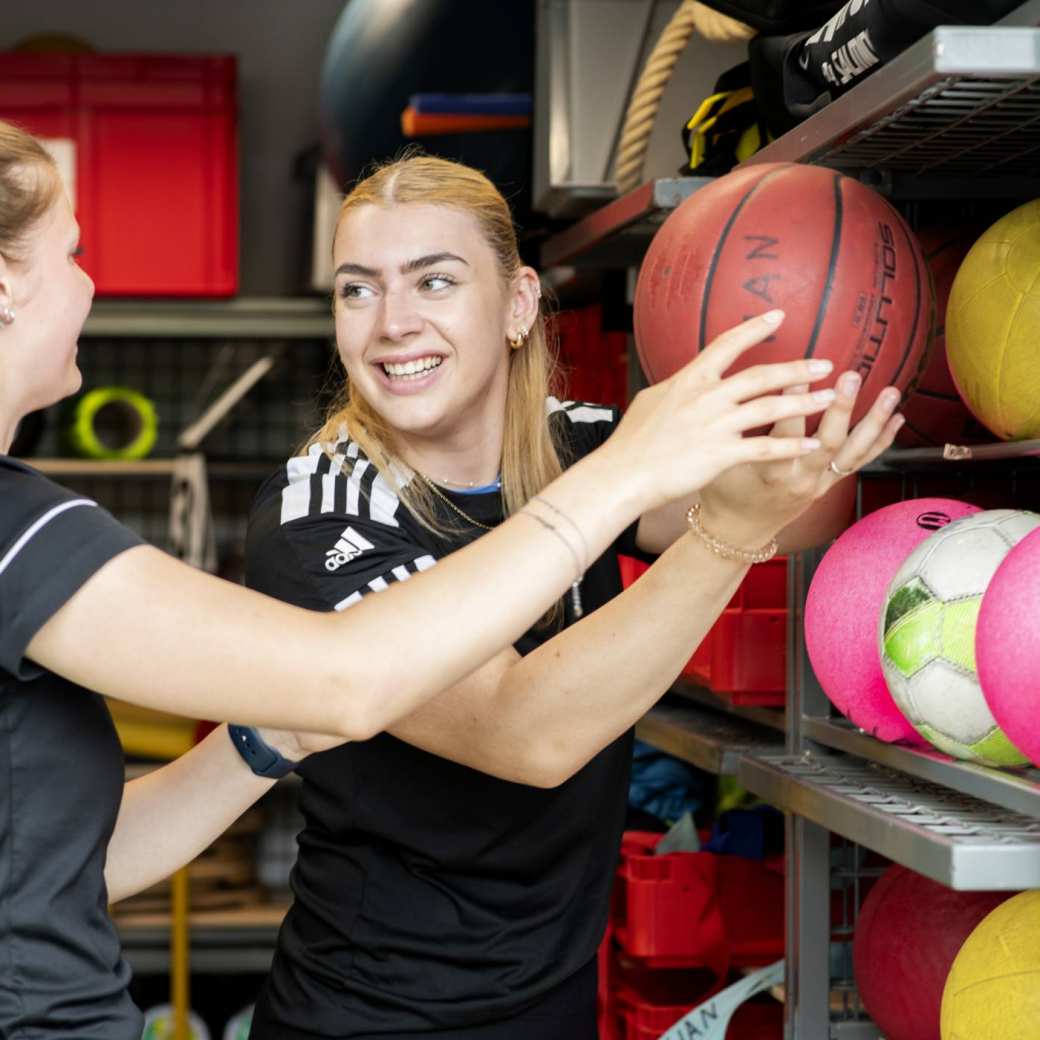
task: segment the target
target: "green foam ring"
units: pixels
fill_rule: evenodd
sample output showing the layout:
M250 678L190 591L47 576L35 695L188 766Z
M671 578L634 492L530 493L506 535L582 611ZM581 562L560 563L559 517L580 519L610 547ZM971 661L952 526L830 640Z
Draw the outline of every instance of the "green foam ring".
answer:
M70 450L82 457L101 460L133 460L145 458L154 448L158 431L158 416L152 400L137 391L126 387L112 386L96 388L87 392L76 402L68 435ZM114 406L123 409L134 433L125 443L114 446L107 444L100 438L94 422L101 410Z

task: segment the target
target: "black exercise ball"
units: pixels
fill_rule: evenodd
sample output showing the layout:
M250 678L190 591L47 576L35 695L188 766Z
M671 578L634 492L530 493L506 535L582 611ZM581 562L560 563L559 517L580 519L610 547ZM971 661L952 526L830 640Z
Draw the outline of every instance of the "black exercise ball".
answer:
M409 142L401 133L400 118L413 93L533 93L534 63L534 6L532 0L348 0L327 46L321 82L320 109L323 158L344 190L374 163L396 157ZM446 135L415 139L425 152L463 161L487 173L520 213L529 207L532 157L530 129Z

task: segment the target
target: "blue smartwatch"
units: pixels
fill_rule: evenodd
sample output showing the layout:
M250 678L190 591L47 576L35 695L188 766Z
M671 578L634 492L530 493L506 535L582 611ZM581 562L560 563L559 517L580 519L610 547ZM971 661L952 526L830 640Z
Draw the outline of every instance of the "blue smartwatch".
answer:
M299 763L286 758L274 748L265 742L254 727L228 723L228 730L231 741L254 774L269 779L278 779L295 770Z

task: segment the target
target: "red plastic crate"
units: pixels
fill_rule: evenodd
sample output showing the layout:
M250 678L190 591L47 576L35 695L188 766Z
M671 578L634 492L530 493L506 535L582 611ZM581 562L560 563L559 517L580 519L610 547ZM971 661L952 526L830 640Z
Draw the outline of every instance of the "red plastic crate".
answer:
M626 955L617 945L609 928L599 948L598 963L597 1019L599 1030L599 1040L623 1040L626 1030L625 1020L618 1018L617 995L622 989L644 1002L669 1007L685 1003L687 1007L711 996L725 984L725 976L719 977L705 968L683 969L653 969Z
M765 563L752 566L734 596L681 672L683 676L696 680L737 705L784 706L786 685L787 559L777 557ZM646 569L646 565L629 557L619 557L623 585L632 584Z
M236 58L229 56L0 54L0 117L20 124L46 141L65 141L71 157L72 189L81 230L82 264L95 282L99 296L228 296L238 288L238 171L236 114Z
M613 895L611 929L621 949L651 967L705 967L723 979L731 966L762 966L784 956L784 883L782 874L755 860L706 852L652 855L660 834L625 832Z
M664 1005L648 1002L629 990L623 989L615 995L614 1012L617 1040L657 1040L705 997L673 1005ZM745 1003L734 1014L726 1031L726 1040L783 1040L783 1006L771 1000Z
M602 305L594 304L588 306L558 313L555 322L560 366L566 377L566 396L572 400L588 401L621 407L626 403L628 370L627 349L627 335L621 331L608 331L603 326Z

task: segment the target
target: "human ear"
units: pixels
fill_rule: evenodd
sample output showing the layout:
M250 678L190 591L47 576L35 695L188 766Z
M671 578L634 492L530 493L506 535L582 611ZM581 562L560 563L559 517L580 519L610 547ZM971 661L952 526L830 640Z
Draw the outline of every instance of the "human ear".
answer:
M537 273L530 267L521 267L512 280L508 319L508 328L527 338L539 315L541 288Z
M14 319L13 300L12 273L9 265L4 257L0 254L0 325L11 325Z

